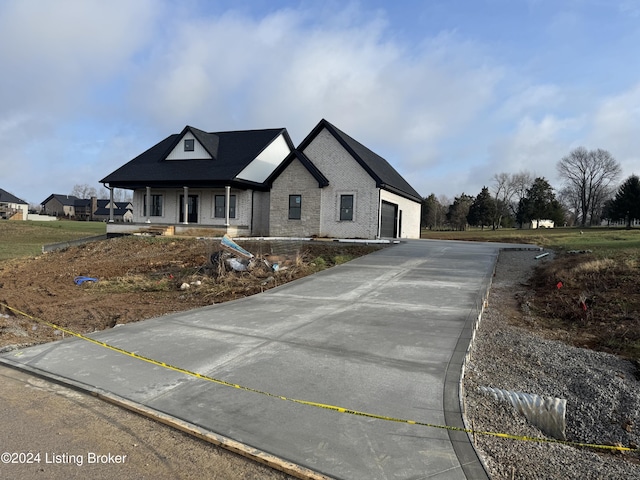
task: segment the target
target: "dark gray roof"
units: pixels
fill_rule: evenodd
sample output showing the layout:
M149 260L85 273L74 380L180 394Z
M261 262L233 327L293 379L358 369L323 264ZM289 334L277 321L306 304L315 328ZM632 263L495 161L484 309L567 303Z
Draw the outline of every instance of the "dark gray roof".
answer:
M97 208L99 209L104 208L108 209L108 204L109 206L110 200L108 199L97 199L96 204L97 202ZM114 205L116 209L127 209L127 207L131 205L131 202L124 201L122 202L116 201L115 200Z
M147 186L156 187L168 186L213 187L228 185L244 188L266 188L266 184L259 184L236 178L239 173L246 167L269 145L282 133L291 150L294 146L285 128L210 133L188 126L181 133L171 135L133 159L101 180L113 187L133 189ZM213 158L174 161L165 159L188 130L193 134Z
M298 150L303 151L323 129L327 129L336 139L351 155L369 174L376 182L377 187L382 188L417 202L422 202L422 197L386 160L363 145L324 119L322 119L319 123L298 147Z
M72 195L56 194L52 194L40 204L42 205L46 204L53 199L55 199L63 205L68 206L75 206L75 202L80 199L77 197Z
M6 191L2 189L0 189L0 202L6 203L25 204L25 205L28 203Z

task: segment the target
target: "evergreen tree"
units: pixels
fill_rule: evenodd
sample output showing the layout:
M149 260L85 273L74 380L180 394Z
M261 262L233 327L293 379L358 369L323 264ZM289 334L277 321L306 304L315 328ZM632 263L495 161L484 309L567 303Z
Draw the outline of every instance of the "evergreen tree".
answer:
M456 197L452 205L450 205L447 215L447 219L453 228L460 230L466 230L467 226L467 217L469 213L469 209L474 199L470 196L463 193L460 197Z
M526 195L520 201L518 206L517 219L521 226L525 223L529 223L535 220L550 219L557 223L562 223L564 215L562 207L555 197L553 189L546 179L539 177L534 180L532 185L527 191Z
M431 229L441 228L444 221L444 214L443 212L444 208L440 202L433 193L428 198L423 199L422 206L421 226Z
M478 195L470 206L467 218L469 225L481 226L483 230L485 225L493 225L494 223L496 212L496 202L491 196L488 188L485 186Z
M630 228L634 220L640 220L640 178L635 175L631 175L619 188L614 199L610 205L610 214L613 219L625 219L628 228Z

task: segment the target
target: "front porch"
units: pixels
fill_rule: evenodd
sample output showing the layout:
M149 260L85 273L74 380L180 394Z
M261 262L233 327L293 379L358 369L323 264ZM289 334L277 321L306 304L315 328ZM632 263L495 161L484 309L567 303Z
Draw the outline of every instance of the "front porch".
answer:
M226 234L232 237L242 237L251 235L249 226L228 225L230 226L220 225L186 224L152 223L141 222L131 223L123 223L109 222L107 225L107 236L132 235L136 234L143 235L154 235L171 236L175 235L184 236L211 237L221 237Z

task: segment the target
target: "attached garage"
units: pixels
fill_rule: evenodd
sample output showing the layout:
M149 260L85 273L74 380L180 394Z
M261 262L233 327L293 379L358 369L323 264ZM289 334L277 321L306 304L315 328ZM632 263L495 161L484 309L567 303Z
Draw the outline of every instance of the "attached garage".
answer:
M398 231L398 205L387 201L381 201L381 214L380 237L396 238Z

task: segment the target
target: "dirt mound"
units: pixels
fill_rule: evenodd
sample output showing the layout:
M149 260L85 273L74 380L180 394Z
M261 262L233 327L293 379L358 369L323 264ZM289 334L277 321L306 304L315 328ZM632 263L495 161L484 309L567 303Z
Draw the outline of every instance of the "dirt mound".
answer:
M241 245L256 255L260 263L241 273L211 261L220 250L220 242L215 240L168 238L123 237L70 248L36 257L9 261L0 265L0 302L33 316L80 333L87 333L170 313L222 302L260 292L381 248L375 245L339 244L332 242L248 242ZM60 339L63 333L6 310L0 312L0 348L15 345L24 346ZM77 277L97 279L76 284Z

